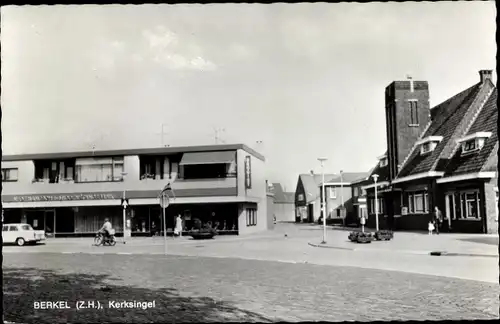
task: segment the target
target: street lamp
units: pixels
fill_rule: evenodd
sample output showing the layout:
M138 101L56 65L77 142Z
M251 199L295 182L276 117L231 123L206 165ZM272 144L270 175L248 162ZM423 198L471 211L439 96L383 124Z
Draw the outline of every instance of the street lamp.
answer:
M372 175L372 176L374 180L375 186L375 213L376 229L377 233L379 231L379 227L378 212L378 203L377 186L377 180L379 176L379 175L376 174Z
M325 186L324 181L325 183L324 172L324 162L328 159L326 158L318 158L318 160L321 164L322 182L322 208L321 208L323 220L323 239L322 244L326 244L326 224L325 199Z
M341 188L341 203L343 222L344 228L346 225L346 215L344 213L344 205L343 188L343 170L340 170L340 174Z
M125 238L126 234L126 210L125 206L122 206L123 220L123 244L127 243L126 242ZM127 174L126 172L121 172L122 180L124 183L123 196L123 200L125 204L126 195L125 182L125 178Z

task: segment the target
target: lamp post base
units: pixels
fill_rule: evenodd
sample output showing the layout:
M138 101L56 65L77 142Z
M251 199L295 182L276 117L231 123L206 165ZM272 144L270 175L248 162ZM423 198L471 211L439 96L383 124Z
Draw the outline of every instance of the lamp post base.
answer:
M321 241L320 245L321 244L326 244L328 242L324 241Z

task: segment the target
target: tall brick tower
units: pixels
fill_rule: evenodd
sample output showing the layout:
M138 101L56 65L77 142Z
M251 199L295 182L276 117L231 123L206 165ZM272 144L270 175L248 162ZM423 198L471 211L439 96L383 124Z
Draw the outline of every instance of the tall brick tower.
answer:
M409 76L407 81L395 81L386 87L385 93L386 115L387 148L389 173L390 180L394 179L397 175L400 165L409 153L412 147L424 130L430 120L430 111L428 81L413 81Z

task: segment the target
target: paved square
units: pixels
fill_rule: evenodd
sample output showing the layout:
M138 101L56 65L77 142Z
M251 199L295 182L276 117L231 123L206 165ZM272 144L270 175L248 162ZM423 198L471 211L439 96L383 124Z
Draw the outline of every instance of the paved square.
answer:
M491 319L498 318L498 285L471 281L406 273L357 268L236 259L148 255L105 255L44 253L28 254L7 254L4 261L5 320L26 323L121 322L136 323L155 322L294 321L311 321L315 320L336 321L358 320L362 321L389 320ZM35 301L67 301L71 308L78 301L98 300L105 308L99 309L34 310L33 306ZM152 309L111 309L107 307L108 301L122 301L155 302L156 307Z

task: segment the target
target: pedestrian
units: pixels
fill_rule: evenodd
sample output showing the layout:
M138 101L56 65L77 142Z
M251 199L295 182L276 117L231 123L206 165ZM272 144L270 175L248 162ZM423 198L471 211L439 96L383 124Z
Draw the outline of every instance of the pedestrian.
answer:
M428 234L431 235L432 235L435 228L434 223L431 221L429 221L428 226Z
M174 235L177 236L182 236L182 218L180 214L179 214L176 219L176 222L174 231Z
M435 206L434 215L434 219L436 234L440 235L439 234L439 230L442 225L443 220L443 216L441 212L438 207L439 206Z

